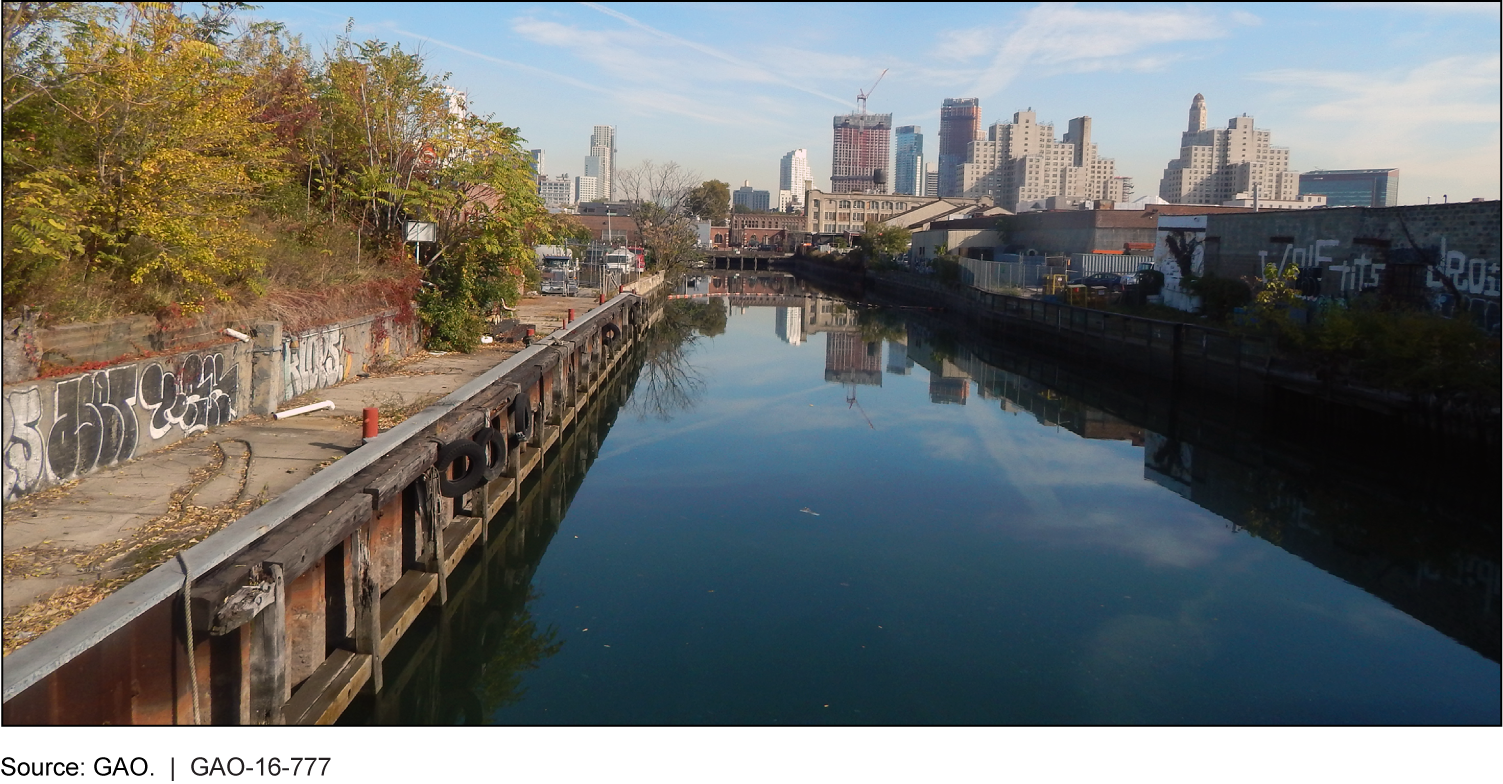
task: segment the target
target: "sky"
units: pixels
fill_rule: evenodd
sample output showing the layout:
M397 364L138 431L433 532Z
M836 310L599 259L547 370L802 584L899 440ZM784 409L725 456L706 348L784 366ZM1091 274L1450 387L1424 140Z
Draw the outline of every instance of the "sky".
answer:
M946 97L980 98L985 126L1031 108L1062 137L1069 119L1088 114L1100 156L1115 159L1117 174L1135 178L1135 195L1156 194L1165 164L1177 156L1193 95L1204 93L1212 128L1247 113L1291 154L1291 169L1400 168L1399 203L1500 198L1499 4L1487 3L1049 4L802 4L268 3L251 13L283 23L317 53L330 46L352 20L355 40L381 39L424 54L433 72L450 74L449 84L468 93L471 111L520 128L529 148L544 148L546 174L582 174L592 125L617 127L617 168L672 160L705 178L776 190L779 159L789 150L806 147L816 188L828 189L833 115L853 111L858 90L870 90L869 111L894 114L894 125L921 125L927 161L938 157L939 106Z

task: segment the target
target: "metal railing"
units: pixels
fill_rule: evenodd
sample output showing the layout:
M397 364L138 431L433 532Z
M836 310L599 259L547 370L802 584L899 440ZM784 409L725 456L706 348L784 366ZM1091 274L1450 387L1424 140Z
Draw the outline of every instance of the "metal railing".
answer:
M633 284L641 277L642 273L632 270L624 271L617 269L613 269L604 264L590 263L582 263L579 269L578 283L581 289L592 289L610 294L614 294L621 286Z

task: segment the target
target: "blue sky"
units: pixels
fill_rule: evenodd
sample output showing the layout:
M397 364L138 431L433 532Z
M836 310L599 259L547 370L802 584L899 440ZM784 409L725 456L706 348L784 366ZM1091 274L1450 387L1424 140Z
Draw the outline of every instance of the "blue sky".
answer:
M709 178L775 189L778 159L788 150L807 147L816 187L828 186L832 116L853 109L856 94L889 70L868 103L872 112L893 112L895 125L922 125L929 159L938 155L938 107L946 97L979 97L986 125L1031 107L1062 136L1069 118L1089 114L1101 156L1116 158L1118 174L1135 177L1136 194L1156 193L1165 162L1176 156L1192 96L1205 94L1212 126L1246 112L1273 133L1273 144L1291 148L1291 169L1400 167L1402 203L1500 197L1499 5L1486 3L1094 4L865 4L857 11L844 4L461 4L269 3L254 14L283 22L319 52L353 19L355 39L378 38L424 52L433 70L451 73L450 84L469 93L472 109L520 128L530 147L546 149L548 174L582 174L591 125L617 126L618 167L671 159Z

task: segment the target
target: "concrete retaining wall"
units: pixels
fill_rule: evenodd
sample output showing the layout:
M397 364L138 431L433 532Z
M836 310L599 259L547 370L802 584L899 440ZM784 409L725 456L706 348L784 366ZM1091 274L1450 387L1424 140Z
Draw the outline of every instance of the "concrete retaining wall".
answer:
M213 348L125 363L64 378L4 386L3 396L3 502L170 445L183 437L244 415L250 405L251 346L232 340Z
M124 362L53 379L34 379L3 386L3 432L0 436L0 502L6 502L169 445L185 437L250 413L267 414L298 394L340 383L386 356L403 357L418 346L417 320L389 310L285 337L278 322L262 322L253 327L254 343L244 343L203 329L166 337L159 331L144 338L146 347L169 339L193 341L218 340L217 345ZM155 320L129 319L100 325L78 325L33 333L41 345L70 346L69 361L140 344L138 332ZM88 340L98 340L105 348L89 347Z

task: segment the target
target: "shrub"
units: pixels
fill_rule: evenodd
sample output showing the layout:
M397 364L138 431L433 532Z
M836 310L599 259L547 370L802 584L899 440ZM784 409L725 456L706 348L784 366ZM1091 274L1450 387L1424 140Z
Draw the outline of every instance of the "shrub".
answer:
M961 264L957 258L947 255L935 258L931 264L935 277L942 282L948 284L958 284L961 279Z
M1254 298L1251 290L1244 282L1233 279L1208 276L1190 280L1188 287L1194 293L1202 298L1202 309L1206 316L1212 320L1220 322L1225 321L1235 309L1247 305Z

